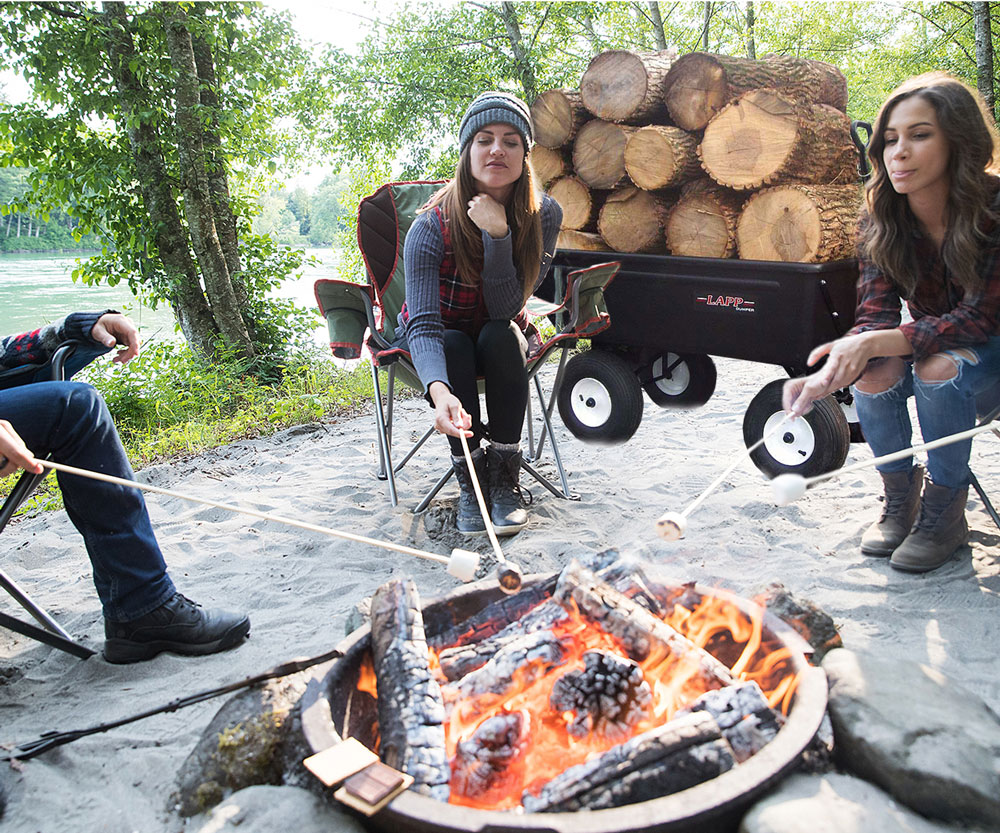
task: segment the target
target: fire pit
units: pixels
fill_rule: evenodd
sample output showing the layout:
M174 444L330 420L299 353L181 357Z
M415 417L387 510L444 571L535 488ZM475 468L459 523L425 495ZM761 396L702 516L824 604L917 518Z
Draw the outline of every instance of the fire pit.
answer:
M826 709L826 680L823 671L808 664L809 647L791 627L745 600L721 591L664 581L659 587L672 587L678 596L720 598L762 624L750 639L780 646L784 663L794 672L794 688L771 696L786 701L787 711L779 731L746 760L697 785L673 793L610 808L568 812L526 812L519 806L514 810L484 809L439 801L410 789L403 793L372 818L372 823L385 831L450 831L497 833L504 831L565 831L569 833L597 833L603 831L722 831L732 829L748 805L792 766L815 735ZM339 646L345 656L316 669L302 702L304 736L316 753L337 743L344 737L353 737L373 749L379 740L378 707L370 691L372 636L370 626L355 631ZM426 636L431 644L450 643L456 634L481 628L481 611L504 597L493 581L463 588L422 608ZM579 678L596 673L602 680L618 676L629 693L618 699L628 713L649 712L651 696L628 660L616 660L591 652L577 662ZM587 697L579 694L572 674L551 689L554 700L566 713L568 731L603 732L618 743L622 728L608 724L606 715L591 716L579 703ZM521 602L540 602L552 594L556 583L554 576L532 576L525 579ZM700 674L729 674L726 666L710 657ZM532 810L545 801L526 795L525 808ZM450 742L449 756L455 753L456 743ZM515 609L512 619L523 618Z

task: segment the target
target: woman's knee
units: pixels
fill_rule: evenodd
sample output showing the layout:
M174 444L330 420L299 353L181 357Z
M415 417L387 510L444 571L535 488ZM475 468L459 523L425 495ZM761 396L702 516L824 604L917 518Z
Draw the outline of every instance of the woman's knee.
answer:
M929 383L943 383L956 378L959 374L959 366L961 362L977 364L979 360L977 354L972 350L962 348L952 351L938 353L914 363L914 372L916 377L920 382Z
M906 363L898 357L889 357L884 360L870 364L862 375L855 383L854 387L860 392L866 394L878 394L889 390L900 382L906 372Z

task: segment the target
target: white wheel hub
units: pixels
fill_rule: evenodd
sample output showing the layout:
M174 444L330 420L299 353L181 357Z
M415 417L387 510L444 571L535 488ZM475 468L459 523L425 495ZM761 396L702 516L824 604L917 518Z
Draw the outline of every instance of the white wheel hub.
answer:
M677 396L683 393L690 386L691 378L690 369L686 361L678 361L678 355L671 353L667 353L656 358L652 364L652 375L656 385L663 393L672 396ZM665 376L665 369L675 365L669 375Z
M592 378L584 378L575 383L571 391L571 401L573 413L584 426L591 428L597 428L607 423L611 416L613 407L609 390L599 380Z
M764 447L773 459L780 464L787 466L799 466L811 459L816 447L815 433L804 417L791 422L787 422L764 442ZM769 417L764 426L763 436L768 437L784 419L784 413L780 411Z

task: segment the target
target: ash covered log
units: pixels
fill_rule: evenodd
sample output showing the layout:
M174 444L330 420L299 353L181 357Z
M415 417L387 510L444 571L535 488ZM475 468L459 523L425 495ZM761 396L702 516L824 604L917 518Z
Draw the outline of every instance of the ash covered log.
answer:
M600 206L607 192L592 191L583 180L575 176L564 176L551 183L548 189L549 195L559 204L563 211L562 228L576 230L594 229Z
M554 180L567 175L571 172L571 161L568 153L559 149L552 149L537 143L532 149L530 153L533 168L542 186L546 187Z
M451 787L453 794L485 801L491 792L506 793L510 786L521 783L523 755L527 744L530 718L526 711L520 710L489 718L479 725L469 739L458 744L452 764L452 776Z
M580 91L585 108L602 120L639 124L651 122L666 122L668 118L661 94L663 81L677 54L672 50L654 51L611 50L599 54L592 59L581 80Z
M718 726L709 714L702 712L677 718L614 747L598 757L567 770L544 785L537 796L525 792L521 798L527 812L560 812L587 808L593 810L620 806L672 794L713 778L733 768L735 760Z
M389 765L414 777L414 790L442 801L448 801L450 771L446 752L444 726L445 712L440 688L431 672L419 597L413 580L391 581L378 588L372 599L371 643L377 683L381 759Z
M682 189L681 196L668 215L665 225L666 246L673 255L683 256L727 258L735 257L737 250L736 231L745 196L717 185L706 178L690 183Z
M629 657L639 663L651 657L657 662L670 657L690 664L693 674L706 690L732 685L734 680L729 668L636 602L575 562L571 562L561 573L552 598L561 604L577 608L582 615L619 640Z
M612 251L611 247L607 244L599 234L571 229L562 229L559 233L557 241L557 248L561 249L591 251Z
M755 602L787 623L805 639L814 650L811 661L817 665L829 650L843 646L842 640L836 625L832 617L808 599L799 600L779 582L773 582L754 598Z
M581 738L594 734L619 742L624 741L638 722L648 716L652 702L652 691L639 666L634 662L603 651L592 650L583 654L585 668L563 674L554 684L549 700L551 707L558 712L573 715L566 728L570 735Z
M645 190L653 190L677 187L703 173L697 151L698 139L680 128L661 125L649 125L640 128L628 138L624 153L624 164L630 179L639 187Z
M667 211L667 199L663 192L654 193L636 188L631 185L624 185L614 190L607 198L599 213L598 230L605 241L613 250L621 252L657 252L666 249L662 223Z
M571 89L553 89L541 93L530 108L536 143L547 148L559 148L568 144L573 140L578 130L591 116L582 101L580 91Z
M638 128L618 124L598 119L594 119L584 124L578 133L573 145L572 159L576 175L592 188L601 189L612 189L626 178L624 152L628 139Z
M732 749L737 762L742 763L755 754L774 738L784 722L784 715L770 707L766 698L756 682L750 681L708 692L701 696L688 707L677 712L675 718L688 713L706 712L713 717Z

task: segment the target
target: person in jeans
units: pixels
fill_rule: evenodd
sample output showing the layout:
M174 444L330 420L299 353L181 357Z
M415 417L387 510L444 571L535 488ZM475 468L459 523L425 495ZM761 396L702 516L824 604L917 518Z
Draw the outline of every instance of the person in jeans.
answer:
M530 160L533 131L528 105L504 92L485 92L472 101L459 127L459 160L454 178L433 195L405 236L404 255L406 302L399 317L400 331L396 344L409 350L426 395L434 407L436 430L447 435L460 492L456 527L466 535L485 532L459 436L467 436L477 477L487 483L491 520L499 536L517 533L527 522L518 484L521 456L519 444L528 397L525 302L545 276L553 257L562 216L559 204L538 189ZM477 377L484 376L490 444L485 453L479 444L484 435L477 384Z
M154 535L142 495L139 490L59 472L58 479L69 518L84 538L105 620L104 659L115 664L147 660L164 651L202 655L237 646L250 632L248 616L201 608L176 591ZM125 364L139 353L138 331L130 320L113 310L101 313L75 313L33 332L4 338L0 343L0 370L38 364L34 382L0 390L0 476L6 477L21 469L36 473L44 471L34 457L51 455L54 461L126 479L135 477L104 401L91 385L70 381L50 381L45 364L60 343L70 338L81 344L65 366L68 375L117 344L123 347L113 360Z
M993 124L975 91L945 73L930 73L907 80L884 102L873 127L869 151L873 174L867 185L859 235L860 274L855 325L842 339L817 347L808 359L810 365L827 356L826 365L809 377L790 380L784 387L784 407L795 416L803 415L815 400L851 383L860 424L874 455L880 456L910 447L912 428L906 401L913 396L923 438L926 443L975 426L977 398L1000 384L1000 181L994 173L998 143ZM968 494L971 439L927 452L927 474L910 458L879 466L886 496L881 516L862 536L861 549L867 556L888 557L893 568L922 573L944 565L967 540L965 509ZM912 320L901 324L901 301L906 301Z

